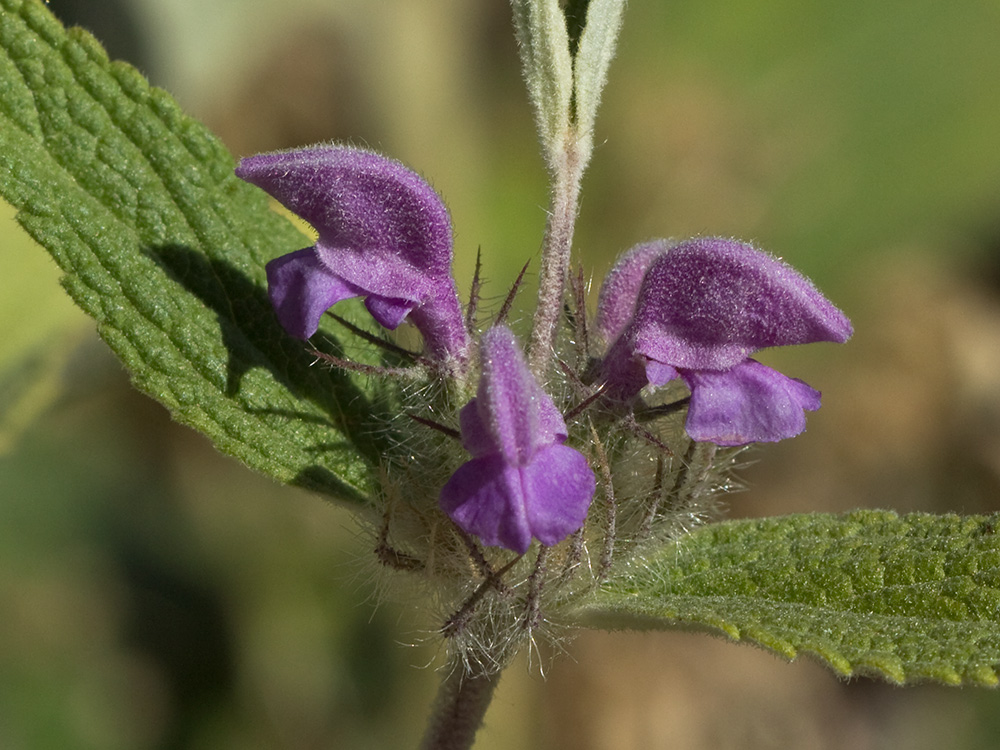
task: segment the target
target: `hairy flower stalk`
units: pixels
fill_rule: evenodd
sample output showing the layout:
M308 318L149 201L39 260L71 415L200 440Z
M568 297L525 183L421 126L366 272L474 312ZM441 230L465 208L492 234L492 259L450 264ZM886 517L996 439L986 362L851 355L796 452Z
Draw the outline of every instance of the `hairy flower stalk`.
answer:
M559 319L562 313L579 199L580 184L589 155L580 151L580 141L572 129L567 131L560 154L553 169L553 182L547 223L543 243L537 303L529 347L529 360L532 373L544 381L552 358Z
M421 745L421 750L462 750L471 746L500 678L499 673L469 675L460 670L453 670L444 680L435 702L427 729Z

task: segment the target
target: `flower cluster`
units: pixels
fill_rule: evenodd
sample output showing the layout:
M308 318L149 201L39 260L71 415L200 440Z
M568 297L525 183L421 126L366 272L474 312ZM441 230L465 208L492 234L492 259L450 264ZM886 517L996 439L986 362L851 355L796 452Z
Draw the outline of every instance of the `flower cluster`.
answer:
M235 172L241 178L262 188L318 231L316 245L272 260L267 267L269 294L280 323L291 336L306 339L315 334L324 311L343 299L361 296L375 321L392 330L406 319L420 331L434 376L448 380L469 398L457 415L462 446L471 455L439 489L439 506L458 527L487 545L525 553L534 538L547 547L558 543L583 527L597 486L592 464L599 452L584 444L570 445L566 417L530 371L515 336L505 326L492 326L478 338L468 329L451 275L452 239L448 211L434 190L414 172L377 154L352 148L326 146L245 158ZM819 408L819 392L750 358L761 348L822 341L844 342L852 333L849 321L802 276L785 264L745 243L720 238L699 238L675 244L660 240L639 245L621 257L601 287L595 328L605 347L588 371L595 374L591 402L604 413L624 417L633 413L645 393L680 378L690 391L685 428L691 440L723 446L780 440L798 434L805 428L805 411ZM478 350L478 371L469 369Z

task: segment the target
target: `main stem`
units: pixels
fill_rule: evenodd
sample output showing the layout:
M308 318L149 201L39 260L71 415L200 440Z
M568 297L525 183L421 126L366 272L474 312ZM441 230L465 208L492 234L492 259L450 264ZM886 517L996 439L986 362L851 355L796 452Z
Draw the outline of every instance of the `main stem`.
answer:
M471 748L500 678L500 672L483 675L470 675L457 665L443 680L439 689L420 750L467 750Z
M528 351L529 367L539 381L544 382L554 349L555 339L559 318L562 313L579 196L580 181L586 164L586 156L580 152L580 141L571 127L567 132L561 151L557 155L551 170L553 179L548 221L543 241L537 306Z

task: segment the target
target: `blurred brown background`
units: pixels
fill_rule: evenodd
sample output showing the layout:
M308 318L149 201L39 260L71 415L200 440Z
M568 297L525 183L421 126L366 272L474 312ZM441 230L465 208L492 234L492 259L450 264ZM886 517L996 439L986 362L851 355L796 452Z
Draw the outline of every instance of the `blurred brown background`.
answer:
M753 450L747 491L729 500L732 515L757 515L870 506L973 513L1000 508L1000 45L1000 7L990 0L944 4L921 0L661 2L632 1L598 125L597 148L585 186L576 246L587 269L598 280L619 252L648 237L719 233L753 240L802 269L854 319L857 334L849 344L766 353L764 360L824 391L824 405L801 438ZM435 646L412 609L377 601L366 541L343 511L250 474L135 393L88 323L60 297L54 268L6 216L0 228L5 278L30 280L34 287L4 289L8 356L32 336L70 358L5 441L0 464L0 748L382 748L414 746L437 680ZM217 131L236 156L325 140L348 141L383 151L418 169L444 195L456 225L456 276L465 288L480 246L492 304L498 304L525 259L537 257L547 190L505 2L321 0L123 0L51 2L52 10L88 27ZM785 748L994 748L1000 740L1000 694L930 686L899 689L864 680L842 683L807 658L789 665L766 653L692 634L585 634L556 659L517 663L504 678L478 747L742 749Z

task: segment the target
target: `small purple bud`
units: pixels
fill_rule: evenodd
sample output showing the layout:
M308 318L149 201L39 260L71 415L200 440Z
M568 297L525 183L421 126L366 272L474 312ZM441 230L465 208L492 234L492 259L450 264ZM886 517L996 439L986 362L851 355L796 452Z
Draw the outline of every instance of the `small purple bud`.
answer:
M440 497L441 508L461 528L489 546L500 546L524 554L533 538L550 547L582 527L597 483L584 455L563 444L568 435L565 422L552 401L532 376L515 337L507 328L500 326L488 330L481 339L482 372L476 396L459 413L463 446L474 456L456 471L442 489Z
M235 175L265 190L290 210L311 224L319 234L316 246L274 259L267 266L269 293L280 322L290 335L306 340L316 332L322 314L335 303L351 297L364 297L368 310L382 326L392 329L408 318L422 333L429 356L443 363L463 362L468 357L469 341L451 272L452 236L448 211L437 194L420 176L393 160L359 149L325 146L260 155L241 160Z
M681 376L693 391L686 429L693 439L730 445L779 440L799 434L805 427L803 410L817 410L820 393L749 358L761 348L825 341L844 343L853 332L849 320L804 277L787 265L745 243L719 238L700 238L673 245L664 241L643 245L624 255L609 276L616 288L635 292L632 320L622 325L620 311L628 307L628 300L616 298L614 287L601 293L606 330L619 332L603 360L603 374L611 397L624 401L632 399L647 384L658 386ZM634 283L644 264L646 269L641 285Z

